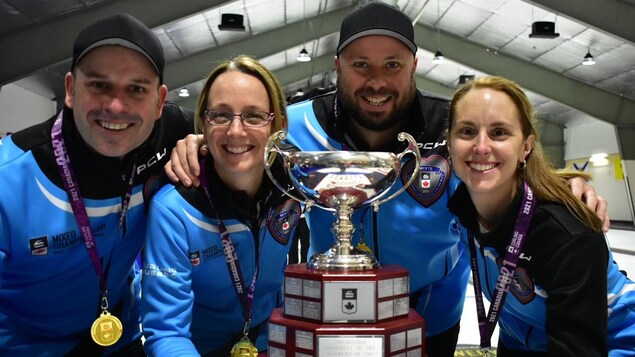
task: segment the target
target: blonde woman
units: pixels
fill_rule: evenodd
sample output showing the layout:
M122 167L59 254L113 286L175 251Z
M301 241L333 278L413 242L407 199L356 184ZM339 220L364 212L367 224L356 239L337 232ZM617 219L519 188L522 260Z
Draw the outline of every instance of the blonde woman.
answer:
M285 99L278 83L270 71L253 58L242 56L222 63L211 72L199 97L196 113L197 132L202 133L210 154L203 161L200 188L167 185L154 197L149 214L149 225L144 255L142 322L145 338L145 349L149 356L227 356L233 348L257 348L261 353L267 347L267 320L273 309L281 304L281 287L286 260L293 234L301 213L299 204L276 189L264 171L264 149L271 133L286 127ZM273 165L274 172L278 172L279 182L286 183L281 166Z
M485 77L469 82L455 93L450 109L449 138L448 143L455 173L463 182L452 197L449 207L468 231L466 239L469 246L480 327L482 347L488 347L493 329L498 321L499 329L498 356L608 356L635 356L635 285L622 274L613 260L602 231L602 222L583 202L574 197L566 183L555 171L543 154L536 130L533 109L526 95L515 83L500 77ZM482 302L482 293L490 300L490 308L486 314Z

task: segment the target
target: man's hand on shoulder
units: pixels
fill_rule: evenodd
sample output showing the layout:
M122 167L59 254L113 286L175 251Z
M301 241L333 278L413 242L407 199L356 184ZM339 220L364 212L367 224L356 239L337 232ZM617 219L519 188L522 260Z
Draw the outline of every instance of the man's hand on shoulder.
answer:
M200 172L199 160L199 153L203 156L208 154L207 145L202 145L203 135L198 135L190 134L184 138L178 141L171 154L170 159L164 168L167 175L170 180L176 183L180 181L184 186L189 187L193 186L197 188L200 184L199 176Z

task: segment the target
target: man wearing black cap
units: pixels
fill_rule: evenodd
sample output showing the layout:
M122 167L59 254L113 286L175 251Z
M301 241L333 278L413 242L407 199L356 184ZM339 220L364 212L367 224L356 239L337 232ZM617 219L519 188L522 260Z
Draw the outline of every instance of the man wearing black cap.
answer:
M123 14L109 17L87 27L80 32L74 44L71 70L65 77L66 97L64 110L49 120L16 133L0 140L0 185L5 188L0 203L0 356L143 356L139 323L139 272L134 266L145 236L145 205L158 184L158 177L176 140L193 131L191 115L174 105L164 104L167 89L163 82L164 59L162 45L152 31L132 16Z
M410 304L426 321L426 348L428 356L452 356L456 346L463 303L469 275L467 255L460 244L454 218L446 209L446 202L459 181L452 176L444 138L448 105L448 100L416 90L414 77L418 59L415 55L414 30L410 19L396 8L380 2L372 2L355 10L342 21L335 66L338 75L336 91L289 107L289 141L304 151L345 150L402 152L404 143L397 140L398 132L408 132L421 144L421 174L405 192L381 206L378 212L371 210L360 210L354 214L352 220L356 227L353 244L362 243L371 248L382 265L399 264L410 271ZM311 242L309 254L327 251L334 242L329 230L335 216L323 210L310 210L309 215ZM405 161L401 176L392 191L401 187L413 170L414 160Z

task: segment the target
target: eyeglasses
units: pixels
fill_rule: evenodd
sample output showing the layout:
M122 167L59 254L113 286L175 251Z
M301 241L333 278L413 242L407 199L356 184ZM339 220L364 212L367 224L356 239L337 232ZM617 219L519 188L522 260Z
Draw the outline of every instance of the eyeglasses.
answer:
M206 120L210 125L217 126L229 126L235 117L239 117L245 127L262 127L268 124L274 117L274 113L259 111L252 111L240 113L233 113L228 111L213 109L207 109L202 114L202 118Z

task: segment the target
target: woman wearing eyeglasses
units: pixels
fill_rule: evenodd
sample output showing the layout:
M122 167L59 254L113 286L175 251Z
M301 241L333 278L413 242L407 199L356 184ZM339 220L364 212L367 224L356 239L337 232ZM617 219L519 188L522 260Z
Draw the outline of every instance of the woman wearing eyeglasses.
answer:
M151 356L225 356L245 351L253 354L264 351L267 345L267 320L273 309L282 303L281 289L288 251L301 211L300 205L275 188L264 171L264 149L271 133L286 128L285 98L278 82L270 71L257 61L247 56L241 56L218 65L210 74L198 99L196 130L203 135L210 154L202 159L201 188L166 185L154 197L150 210L144 257L142 320L147 354ZM271 170L283 186L289 183L279 163L274 163Z

